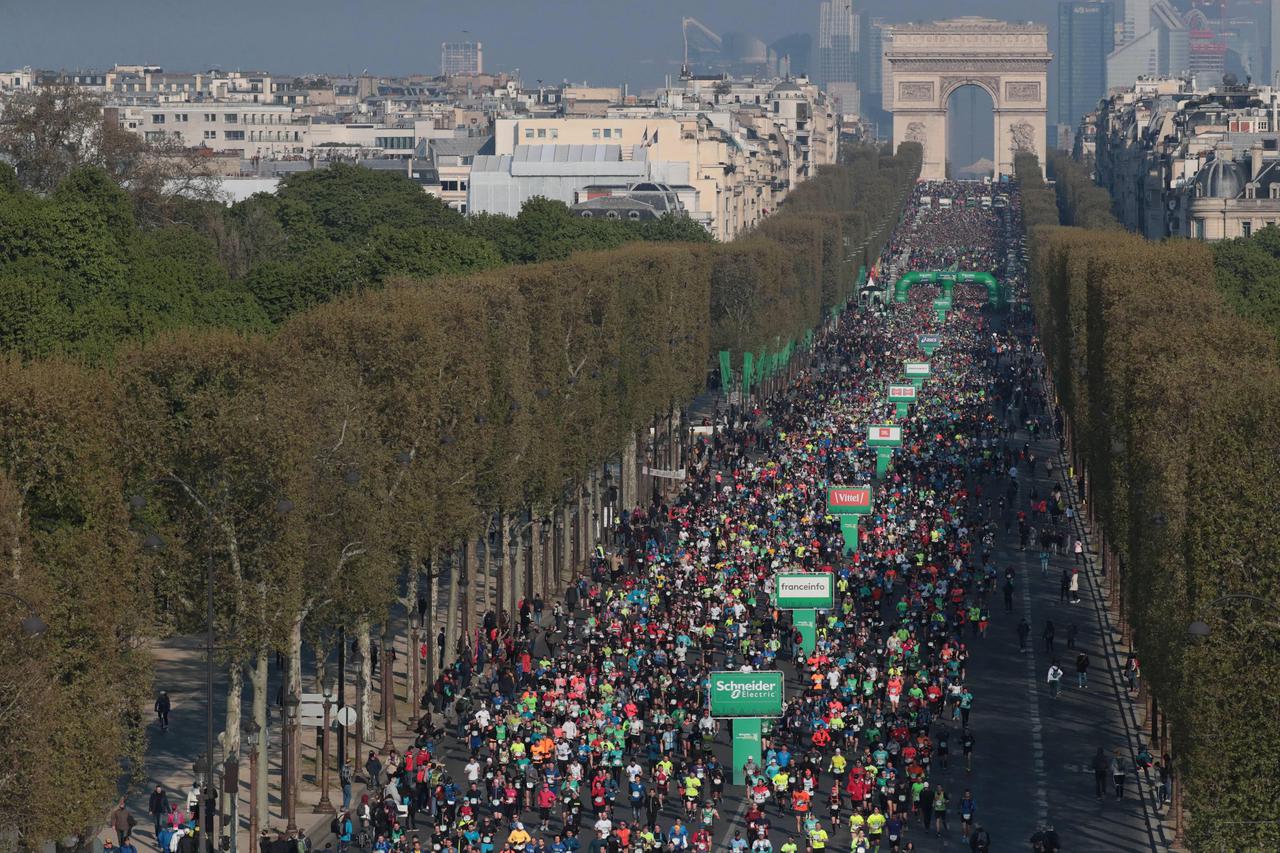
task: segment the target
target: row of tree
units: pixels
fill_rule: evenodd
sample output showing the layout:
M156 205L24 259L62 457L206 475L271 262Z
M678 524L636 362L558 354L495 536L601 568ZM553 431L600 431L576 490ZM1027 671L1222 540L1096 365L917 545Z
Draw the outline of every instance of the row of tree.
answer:
M624 500L636 500L636 463L647 443L656 464L659 439L678 441L666 421L700 391L715 350L779 352L850 298L855 284L847 254L894 218L920 163L919 146L907 145L895 155L869 150L849 165L825 169L758 231L731 244L631 242L610 250L421 281L387 273L388 282L283 317L270 334L221 329L167 331L125 346L98 368L60 357L0 362L0 500L5 586L21 593L50 623L48 634L0 657L0 684L22 684L11 712L0 714L0 736L40 758L0 770L0 813L11 816L29 844L97 824L114 793L118 764L82 757L120 754L137 771L142 755L135 712L147 690L143 639L203 623L202 590L208 565L217 584L217 635L230 690L221 753L237 755L245 678L258 725L267 724L267 661L278 650L287 658L287 689L301 690L304 647L314 653L317 681L329 681L327 661L342 633L355 638L367 661L372 626L387 632L392 605L435 619L434 597L447 596L446 660L476 625L477 610L506 608L536 590L553 592L579 545L540 547L532 532L587 527L587 502L599 506L602 465L621 462ZM347 229L367 228L378 239L377 218L310 202L309 210L330 210L307 228L333 229L311 251L337 245ZM359 685L363 727L370 728L368 667ZM53 768L75 765L74 797ZM520 567L532 548L532 577Z
M1275 642L1277 597L1280 593L1280 523L1271 494L1280 472L1280 366L1274 332L1233 310L1214 288L1214 253L1201 243L1182 241L1155 243L1118 230L1056 227L1037 217L1032 241L1031 295L1044 347L1067 423L1077 469L1086 473L1090 511L1099 524L1103 553L1160 719L1157 735L1169 723L1183 801L1190 813L1190 849L1276 849L1280 838L1270 804L1280 784L1280 724L1273 710L1280 685L1280 649ZM1189 638L1188 624L1201 619L1212 628L1207 638ZM1036 184L1023 160L1019 178ZM1230 594L1259 597L1227 599Z
M1116 229L1122 227L1112 212L1112 201L1109 193L1093 181L1091 165L1076 161L1066 152L1058 151L1049 156L1048 173L1054 182L1061 223L1065 225L1104 230Z

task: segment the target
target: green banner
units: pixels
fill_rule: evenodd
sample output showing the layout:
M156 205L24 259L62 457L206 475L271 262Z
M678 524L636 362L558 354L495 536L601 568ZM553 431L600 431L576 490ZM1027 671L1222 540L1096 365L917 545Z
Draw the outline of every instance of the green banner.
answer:
M845 551L846 554L854 554L858 552L859 546L858 536L859 520L859 516L855 515L841 515L840 520L841 530L844 541Z
M710 673L709 686L711 716L732 718L741 717L773 718L781 715L784 701L784 677L781 671L765 671L750 673L734 671L718 671Z
M775 601L779 609L831 609L834 605L834 576L826 572L781 572L776 577Z
M872 511L873 505L872 489L868 486L854 486L850 487L833 487L828 489L827 504L828 512L835 515L855 515L868 514Z
M801 634L801 648L806 655L810 654L816 649L816 613L814 609L795 609L792 614L794 628Z
M744 399L749 396L752 384L755 378L754 361L754 354L747 350L743 354L742 391Z
M719 359L721 379L721 388L724 393L728 393L731 389L732 378L731 355L730 350L721 350L719 353Z
M761 749L762 721L757 718L743 718L732 720L732 779L734 784L745 785L750 781L745 778L744 768L749 760L757 767L761 766L762 756Z

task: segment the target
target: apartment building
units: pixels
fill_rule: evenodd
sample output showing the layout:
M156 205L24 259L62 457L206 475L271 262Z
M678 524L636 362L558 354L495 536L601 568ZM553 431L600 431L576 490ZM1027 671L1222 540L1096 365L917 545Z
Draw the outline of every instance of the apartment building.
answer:
M1280 220L1280 91L1264 86L1234 85L1202 90L1191 78L1141 78L1133 88L1118 91L1102 101L1098 113L1085 119L1092 129L1096 181L1111 193L1117 215L1126 226L1152 239L1181 236L1211 241L1245 236Z

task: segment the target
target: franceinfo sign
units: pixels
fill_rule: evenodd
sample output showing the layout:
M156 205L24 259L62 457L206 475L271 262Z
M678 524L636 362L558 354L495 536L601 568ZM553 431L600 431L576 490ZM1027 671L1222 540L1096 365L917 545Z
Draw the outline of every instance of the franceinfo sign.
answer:
M834 602L833 575L826 573L793 572L776 575L776 604L781 609L832 609Z
M781 716L783 704L783 673L775 671L753 673L733 672L713 672L710 676L710 706L712 717L752 717L771 718Z

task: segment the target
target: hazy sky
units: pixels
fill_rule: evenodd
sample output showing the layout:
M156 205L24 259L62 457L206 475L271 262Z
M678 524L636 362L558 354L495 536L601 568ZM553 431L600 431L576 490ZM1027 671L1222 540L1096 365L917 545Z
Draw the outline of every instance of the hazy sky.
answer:
M816 33L819 0L33 0L0 0L0 70L27 65L49 68L106 68L116 63L155 63L172 70L261 69L281 73L357 73L367 68L372 74L439 73L439 42L467 32L484 43L486 70L518 68L525 81L565 79L650 87L680 68L680 17L693 15L716 32L749 32L767 41L792 32ZM975 14L1053 24L1055 0L869 0L865 3L855 5L897 21Z

